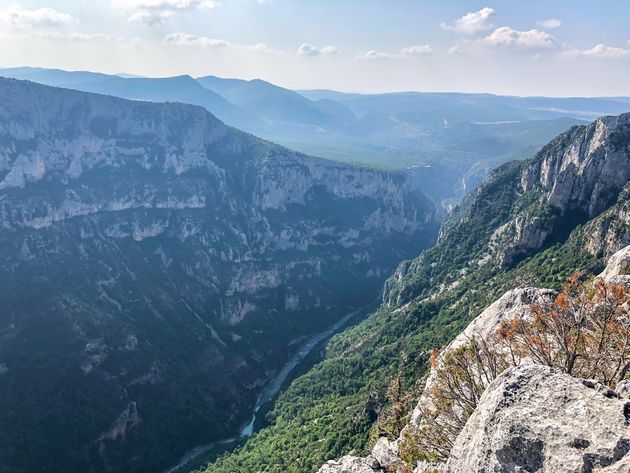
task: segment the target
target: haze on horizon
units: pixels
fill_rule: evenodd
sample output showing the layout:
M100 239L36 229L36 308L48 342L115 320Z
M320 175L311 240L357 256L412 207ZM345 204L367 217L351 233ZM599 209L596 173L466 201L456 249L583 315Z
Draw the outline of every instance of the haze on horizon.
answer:
M291 89L331 89L350 92L434 91L439 92L483 92L508 95L584 96L630 96L630 32L626 26L630 13L630 3L612 0L575 2L567 1L496 2L455 0L438 3L407 0L323 0L316 2L305 0L49 0L0 1L0 67L29 66L152 76L211 75L249 79L260 78Z

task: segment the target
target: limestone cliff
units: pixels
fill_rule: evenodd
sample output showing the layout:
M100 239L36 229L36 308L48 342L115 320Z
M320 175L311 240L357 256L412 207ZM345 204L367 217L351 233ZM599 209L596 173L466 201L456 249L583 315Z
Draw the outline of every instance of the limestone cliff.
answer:
M619 193L630 178L630 155L628 151L630 131L630 113L614 117L604 117L585 127L577 127L557 138L548 145L523 169L520 179L520 191L530 202L515 216L495 232L493 239L499 264L508 264L520 255L540 248L551 234L562 226L558 216L568 216L577 220L588 220L605 210L616 200Z
M555 244L563 242L579 225L584 225L587 242L582 247L596 258L607 257L630 242L628 203L630 172L630 113L615 117L604 117L587 126L573 128L555 139L529 161L508 163L496 170L447 217L441 229L438 244L411 261L402 262L385 286L384 299L385 305L393 309L431 295L435 297L474 274L477 270L490 271L513 268L521 260Z

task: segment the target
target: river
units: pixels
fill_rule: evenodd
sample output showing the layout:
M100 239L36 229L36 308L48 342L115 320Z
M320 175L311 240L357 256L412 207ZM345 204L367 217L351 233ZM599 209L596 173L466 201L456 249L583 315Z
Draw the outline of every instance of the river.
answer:
M297 365L304 360L307 356L319 343L335 334L364 309L359 309L348 314L324 331L314 335L301 345L299 349L283 366L277 374L266 386L257 399L250 421L242 428L238 435L228 438L216 441L209 444L196 447L185 454L177 465L167 470L165 473L175 473L180 471L184 467L197 458L210 450L214 447L238 442L240 440L250 437L254 432L254 426L257 414L264 405L273 400L290 374Z

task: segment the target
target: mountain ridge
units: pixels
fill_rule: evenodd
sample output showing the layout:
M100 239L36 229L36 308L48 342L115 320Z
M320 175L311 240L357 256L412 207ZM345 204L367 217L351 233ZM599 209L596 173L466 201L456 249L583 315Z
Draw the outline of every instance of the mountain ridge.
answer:
M203 90L188 80L168 78L125 78L85 72L18 68L2 70L0 74L88 91L156 101L178 101L201 105L231 125L299 151L333 160L388 169L414 169L415 178L434 202L447 208L480 182L489 170L506 161L525 157L571 125L580 123L591 116L560 109L550 97L547 112L532 104L520 109L510 97L463 94L421 94L364 96L341 94L321 100L311 100L290 90L259 80L222 79L213 76L197 79ZM628 110L628 101L601 102L595 115Z

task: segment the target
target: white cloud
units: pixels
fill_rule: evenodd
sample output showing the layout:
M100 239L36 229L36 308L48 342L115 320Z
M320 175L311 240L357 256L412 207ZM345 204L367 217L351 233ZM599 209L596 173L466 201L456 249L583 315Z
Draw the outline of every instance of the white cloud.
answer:
M141 9L154 10L187 10L202 7L212 8L217 5L218 2L213 0L111 0L111 4L116 8L124 10L137 10Z
M430 45L416 45L401 49L401 56L424 56L432 54L432 49Z
M517 51L541 51L561 47L556 39L549 33L534 29L527 31L519 31L509 27L505 26L496 29L490 35L480 38L472 40L465 39L454 45L449 49L448 54L453 55L457 55L475 52L482 52L490 49L509 49Z
M43 32L39 33L34 33L33 36L41 38L57 40L66 40L83 43L92 42L119 42L124 41L128 38L113 36L108 34L96 33L71 33L49 32Z
M220 3L215 0L111 0L112 6L130 14L128 22L143 22L150 26L160 25L166 22L170 18L178 12L195 10L201 8L213 8Z
M312 57L324 55L334 55L338 53L337 47L331 46L321 47L314 46L310 44L304 43L298 49L298 54L304 56Z
M66 25L76 21L73 17L69 15L50 8L41 8L33 10L27 10L18 5L10 5L7 10L0 11L0 22L7 23L13 27L21 29L49 28Z
M549 29L553 29L558 28L562 26L562 22L560 20L551 18L552 19L541 20L537 21L537 25L544 28Z
M630 58L630 49L627 49L616 47L607 46L603 44L596 44L593 48L585 50L572 49L562 53L563 56L573 58L578 58L611 59L619 59ZM630 41L628 43L630 46Z
M428 56L432 54L432 49L430 45L416 45L401 49L400 52L396 53L384 52L376 50L370 50L356 58L360 60L385 60L398 59L406 57L415 57Z
M164 37L163 41L168 44L176 46L187 47L212 48L231 48L235 49L246 50L263 53L279 53L279 51L273 49L265 43L258 43L250 45L235 44L225 40L205 37L180 32L178 33L171 33Z
M129 22L141 22L145 23L150 26L160 25L166 23L167 20L175 14L173 11L169 11L167 10L161 11L139 10L131 15L128 19Z
M488 36L479 41L482 44L495 47L499 47L523 50L537 50L553 48L559 46L556 40L551 34L538 30L534 29L527 31L519 31L506 26L498 28Z
M359 56L358 59L363 60L385 60L397 58L397 54L388 53L375 50L370 50Z
M232 46L230 42L220 39L216 39L200 36L202 37L184 33L171 33L164 38L164 42L175 45L180 46L211 47L211 48Z
M278 52L270 47L270 46L265 43L258 43L247 47L250 49L256 51L268 53L273 53Z
M486 7L476 12L471 12L456 20L451 24L441 23L441 27L444 29L450 30L472 35L484 31L491 29L493 27L492 20L496 13L494 9Z

